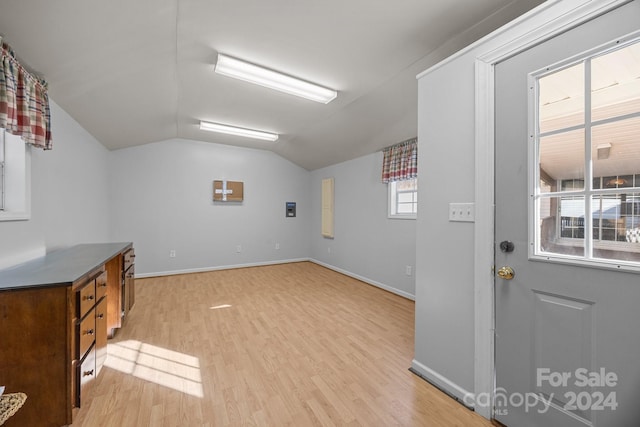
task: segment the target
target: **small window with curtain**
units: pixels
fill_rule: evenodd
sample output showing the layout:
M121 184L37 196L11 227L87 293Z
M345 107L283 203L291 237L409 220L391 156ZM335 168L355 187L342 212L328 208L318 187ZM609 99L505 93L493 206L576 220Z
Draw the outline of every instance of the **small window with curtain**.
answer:
M415 219L417 216L417 139L414 138L386 148L383 151L382 183L388 183L388 217L396 219Z
M4 42L0 35L0 221L25 220L30 218L30 191L29 187L30 147L34 146L47 150L52 149L50 108L46 82L30 72L19 62L10 46Z

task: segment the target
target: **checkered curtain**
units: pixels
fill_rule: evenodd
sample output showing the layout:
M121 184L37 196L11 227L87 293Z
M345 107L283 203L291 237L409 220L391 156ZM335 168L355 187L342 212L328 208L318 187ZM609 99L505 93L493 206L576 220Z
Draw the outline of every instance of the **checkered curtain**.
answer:
M385 183L410 179L417 177L417 137L389 147L383 150L384 157L383 158L382 182Z
M12 134L21 136L26 143L48 150L52 148L50 124L50 109L46 82L32 75L18 62L11 48L0 39L0 127Z

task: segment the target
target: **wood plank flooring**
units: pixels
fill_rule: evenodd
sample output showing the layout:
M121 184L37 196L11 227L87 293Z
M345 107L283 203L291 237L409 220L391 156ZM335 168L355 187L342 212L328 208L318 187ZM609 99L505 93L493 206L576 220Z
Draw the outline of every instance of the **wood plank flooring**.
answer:
M201 426L382 426L492 426L489 422L464 407L408 371L413 355L414 325L414 302L308 262L136 280L136 303L125 325L109 343L107 362L77 416L73 426L161 426L172 427Z

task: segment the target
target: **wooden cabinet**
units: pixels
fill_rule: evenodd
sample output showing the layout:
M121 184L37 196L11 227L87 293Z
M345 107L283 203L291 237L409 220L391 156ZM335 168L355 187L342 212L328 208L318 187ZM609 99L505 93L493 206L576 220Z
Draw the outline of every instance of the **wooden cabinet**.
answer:
M2 347L0 354L0 378L7 392L23 392L28 396L25 405L3 426L44 426L57 427L71 423L74 389L72 380L73 354L69 349L74 336L74 326L70 315L74 310L74 301L70 287L58 286L58 287L23 289L5 291L0 294L0 340Z
M105 265L108 279L107 288L107 292L110 297L107 306L107 332L109 337L113 337L116 330L122 326L121 298L122 290L123 258L121 254L108 261Z
M113 337L117 329L122 327L123 323L135 301L135 286L134 282L135 268L135 255L133 247L131 247L118 256L110 260L106 265L108 276L107 288L110 297L108 302L107 311L107 329L109 337Z
M0 382L5 385L7 393L22 392L28 396L25 405L3 426L36 426L57 427L71 424L75 413L85 400L107 357L107 335L109 328L109 310L113 300L121 305L125 260L124 256L132 247L131 243L119 244L82 245L54 252L41 258L14 268L0 271ZM133 275L128 292L128 300L131 305L133 288ZM119 270L111 272L109 266L118 266Z
M83 398L102 366L97 364L97 349L98 339L106 341L106 323L98 321L98 306L102 311L107 302L106 285L108 276L103 266L100 269L90 274L90 278L85 284L81 283L75 287L74 295L76 300L76 317L74 322L76 326L74 338L76 343L73 364L76 368L73 373L74 390L76 394L72 396L75 408L79 408ZM103 363L105 359L99 359Z
M99 374L107 357L107 299L103 298L96 306L95 310L96 314L96 338L95 342L96 354L96 374Z

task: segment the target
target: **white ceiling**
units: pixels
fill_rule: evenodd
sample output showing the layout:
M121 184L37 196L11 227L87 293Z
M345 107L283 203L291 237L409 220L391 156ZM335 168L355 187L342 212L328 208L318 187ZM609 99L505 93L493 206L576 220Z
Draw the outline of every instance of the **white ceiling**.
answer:
M0 0L0 33L27 66L47 79L51 98L110 150L178 137L211 142L271 150L310 171L367 154L417 135L417 85L415 75L449 54L539 4L542 0L326 0L322 1L262 0L82 0ZM218 51L339 90L338 98L326 106L212 73ZM199 131L198 120L207 120L280 133L279 141L272 143ZM65 143L54 136L54 145Z

